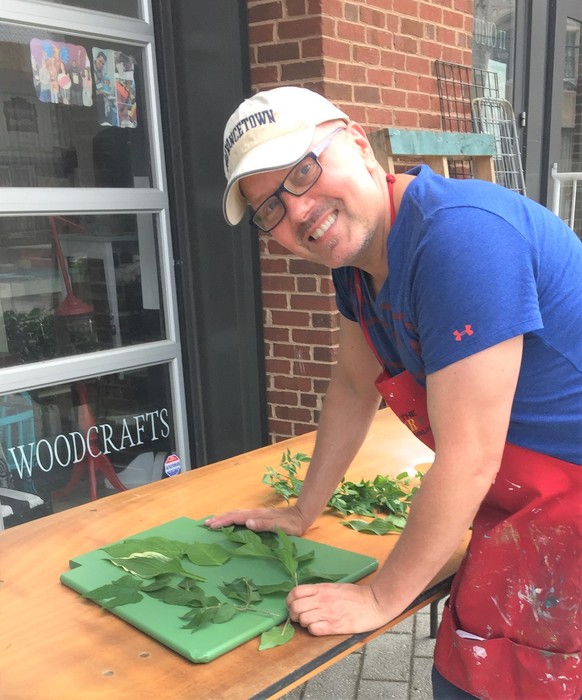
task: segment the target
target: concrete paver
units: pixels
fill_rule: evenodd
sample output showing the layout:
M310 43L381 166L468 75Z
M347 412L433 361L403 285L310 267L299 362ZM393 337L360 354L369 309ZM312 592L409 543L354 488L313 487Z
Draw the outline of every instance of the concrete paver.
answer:
M430 638L430 613L427 607L401 623L391 630L322 672L285 696L283 700L432 700L431 673L435 640ZM439 602L439 611L443 610L444 600Z

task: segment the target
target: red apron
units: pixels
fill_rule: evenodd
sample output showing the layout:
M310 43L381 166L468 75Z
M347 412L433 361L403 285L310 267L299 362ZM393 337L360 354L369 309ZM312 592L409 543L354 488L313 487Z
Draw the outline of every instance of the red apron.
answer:
M482 700L555 700L578 699L582 694L581 654L582 528L582 466L572 464L507 443L496 479L475 516L470 544L454 581L437 637L435 664L440 673L450 682ZM418 438L434 450L434 440L429 424L425 390L406 371L392 378L385 370L376 379L376 386L386 403ZM355 283L361 318L362 298L360 272L356 270ZM378 359L367 329L362 322L364 335Z

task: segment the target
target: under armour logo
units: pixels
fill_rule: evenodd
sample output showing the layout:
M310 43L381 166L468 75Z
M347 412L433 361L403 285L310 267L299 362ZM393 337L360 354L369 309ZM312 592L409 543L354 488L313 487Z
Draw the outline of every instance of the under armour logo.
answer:
M471 325L465 325L465 329L462 331L455 330L453 333L454 336L456 341L461 341L463 335L467 335L470 336L474 334L474 332L472 329Z

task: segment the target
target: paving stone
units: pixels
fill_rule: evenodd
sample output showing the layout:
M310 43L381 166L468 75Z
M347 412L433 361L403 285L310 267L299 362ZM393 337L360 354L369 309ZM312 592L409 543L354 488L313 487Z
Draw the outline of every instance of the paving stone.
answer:
M366 645L362 670L362 678L370 680L408 681L410 660L412 652L412 635L401 633L387 633L373 640Z
M304 684L304 692L301 700L357 700L357 692L361 667L362 655L354 653L328 668Z
M410 700L433 700L432 689L431 674L433 662L431 658L414 657L412 661L412 673L410 687Z
M408 700L408 683L392 681L383 681L361 680L357 697L357 700Z

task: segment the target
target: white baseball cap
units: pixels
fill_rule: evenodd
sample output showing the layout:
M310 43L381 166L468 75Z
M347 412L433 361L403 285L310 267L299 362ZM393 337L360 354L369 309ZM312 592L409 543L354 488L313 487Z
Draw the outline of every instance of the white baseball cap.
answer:
M223 211L226 221L232 225L238 224L244 215L248 203L239 190L239 180L247 175L290 167L300 161L309 151L317 125L339 119L349 122L349 117L321 95L308 89L290 86L286 86L258 93L244 101L232 115L226 125L224 133L224 167L227 183L223 198Z

